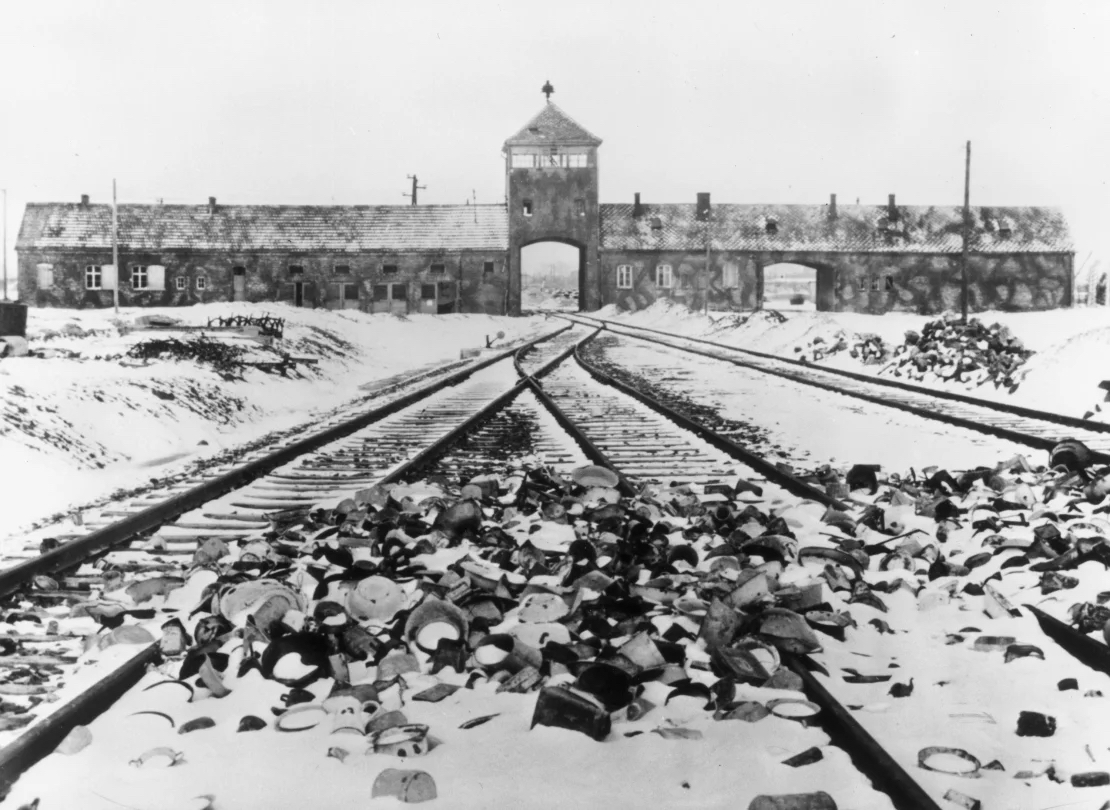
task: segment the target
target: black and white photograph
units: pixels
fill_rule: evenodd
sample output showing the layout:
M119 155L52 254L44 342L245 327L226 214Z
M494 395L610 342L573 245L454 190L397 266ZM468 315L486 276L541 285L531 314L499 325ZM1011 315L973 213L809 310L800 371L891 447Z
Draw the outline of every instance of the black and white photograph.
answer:
M0 15L0 807L15 810L292 810L419 806L455 810L1110 810L1110 4L1102 0L554 2L327 0L6 0Z

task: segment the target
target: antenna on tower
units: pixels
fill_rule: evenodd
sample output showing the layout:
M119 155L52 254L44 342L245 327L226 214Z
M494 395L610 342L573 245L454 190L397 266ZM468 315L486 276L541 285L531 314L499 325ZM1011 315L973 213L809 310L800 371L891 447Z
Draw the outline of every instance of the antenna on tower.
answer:
M416 206L418 203L418 190L425 190L427 186L418 186L418 179L416 175L407 175L406 177L412 180L412 189L411 193L403 193L402 196L411 198L411 205Z

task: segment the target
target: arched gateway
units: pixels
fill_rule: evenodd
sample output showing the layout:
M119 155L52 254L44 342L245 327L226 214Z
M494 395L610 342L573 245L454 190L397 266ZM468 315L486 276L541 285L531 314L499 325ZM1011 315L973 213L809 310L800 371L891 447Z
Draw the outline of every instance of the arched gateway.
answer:
M550 100L550 85L544 85L548 100L544 108L504 144L508 230L509 310L514 316L521 313L521 292L522 248L540 242L560 242L579 249L579 309L586 312L602 306L598 278L599 228L597 147L603 142L572 119Z

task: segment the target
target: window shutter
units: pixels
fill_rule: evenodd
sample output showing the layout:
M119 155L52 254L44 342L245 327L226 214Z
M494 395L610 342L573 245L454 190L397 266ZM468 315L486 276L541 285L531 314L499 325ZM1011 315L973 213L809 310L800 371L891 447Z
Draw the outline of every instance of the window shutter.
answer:
M113 265L103 265L101 268L101 289L108 290L113 290L117 288L117 268Z
M165 291L165 267L158 265L149 265L147 269L147 289L161 291Z
M53 264L36 264L38 289L48 288L53 286L54 283Z

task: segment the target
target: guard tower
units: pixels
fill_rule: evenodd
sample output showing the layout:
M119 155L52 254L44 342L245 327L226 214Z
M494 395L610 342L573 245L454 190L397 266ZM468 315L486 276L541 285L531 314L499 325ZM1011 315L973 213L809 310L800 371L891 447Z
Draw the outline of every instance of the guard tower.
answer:
M549 99L554 90L548 81L542 88L548 102L518 133L504 141L509 237L509 268L508 313L519 316L521 309L521 249L529 245L549 241L567 244L579 250L579 311L591 311L600 308L599 263L598 146L603 142L572 119Z

